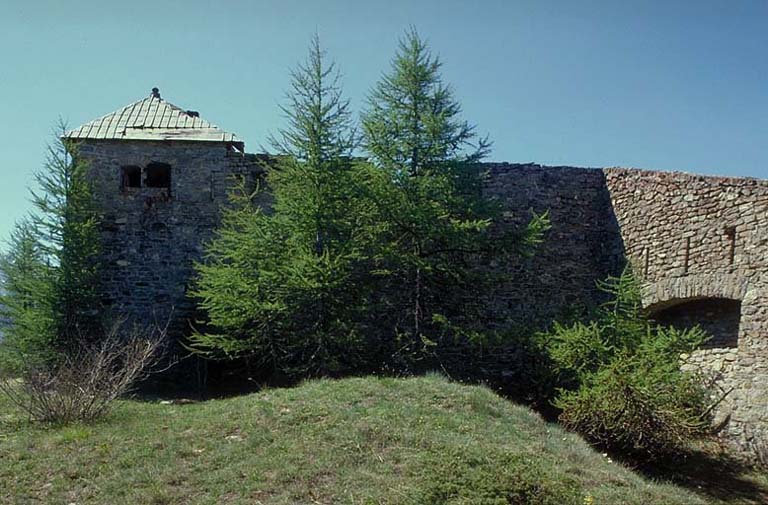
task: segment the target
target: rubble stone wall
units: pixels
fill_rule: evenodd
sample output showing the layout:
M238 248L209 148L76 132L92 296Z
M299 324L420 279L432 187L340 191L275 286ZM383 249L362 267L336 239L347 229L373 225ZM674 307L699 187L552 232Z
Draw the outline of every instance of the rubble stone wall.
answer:
M204 243L211 237L219 218L219 209L226 200L227 191L235 173L257 178L262 169L255 156L242 154L228 149L224 143L120 141L86 141L78 146L78 155L89 162L95 191L103 213L102 230L103 243L102 260L103 270L101 291L104 305L142 324L164 325L170 320L172 329L186 326L194 307L186 293L193 270L193 263L201 258ZM136 166L144 168L153 161L171 165L170 188L144 187L146 173L142 173L142 187L123 187L121 166Z
M713 333L713 340L687 358L687 366L719 378L719 385L728 395L718 412L719 421L726 422L725 432L744 448L755 442L755 435L768 436L768 181L738 178L710 177L671 172L657 172L622 169L608 169L604 171L626 253L646 283L645 302L649 311L682 326L698 323Z
M624 262L623 248L617 222L613 212L604 174L601 170L567 167L551 167L529 164L490 163L485 165L485 196L499 200L504 209L502 227L519 229L529 221L534 213L548 214L552 227L533 256L491 267L510 273L511 281L489 297L489 303L494 304L494 312L507 315L512 325L531 331L545 328L554 320L581 313L601 300L602 296L596 285L597 281L620 272Z
M513 281L488 296L487 302L513 326L534 331L602 301L596 282L620 271L627 256L646 283L645 304L660 320L683 327L700 323L716 337L705 347L687 358L687 365L719 376L721 386L730 392L719 413L729 435L746 445L768 421L768 181L713 177L624 169L592 169L516 164L491 163L484 165L485 195L499 200L505 211L500 227L522 227L534 213L548 212L552 227L534 257L488 266L511 273ZM94 185L103 213L103 300L106 306L143 323L163 323L170 317L178 332L186 329L195 308L186 293L193 269L216 225L234 174L246 175L252 182L264 175L260 157L235 152L224 143L93 140L79 144L79 155L90 162ZM155 161L171 166L170 187L125 187L121 166L145 167Z
M700 324L713 338L686 359L686 367L714 379L720 391L728 394L717 411L717 422L724 424L724 434L744 448L756 443L758 435L768 441L768 181L739 178L710 177L674 172L661 172L631 169L593 169L506 164L487 164L486 193L501 200L506 210L504 226L522 226L534 212L548 211L553 227L534 257L510 264L492 266L512 271L514 281L488 298L515 323L534 329L602 301L594 283L620 271L626 256L645 284L644 303L650 314L660 322L685 328Z

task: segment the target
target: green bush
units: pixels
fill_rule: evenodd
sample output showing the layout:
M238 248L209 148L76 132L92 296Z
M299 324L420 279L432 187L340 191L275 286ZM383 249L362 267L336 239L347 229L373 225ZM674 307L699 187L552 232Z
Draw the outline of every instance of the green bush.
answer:
M644 315L641 304L640 284L628 268L620 277L608 279L601 288L611 295L611 301L602 306L592 322L556 326L544 337L561 387L553 403L560 409L560 420L568 428L580 433L593 442L638 456L651 458L674 451L706 433L710 425L707 391L695 375L680 369L680 355L695 350L708 337L701 329L682 330L657 326Z

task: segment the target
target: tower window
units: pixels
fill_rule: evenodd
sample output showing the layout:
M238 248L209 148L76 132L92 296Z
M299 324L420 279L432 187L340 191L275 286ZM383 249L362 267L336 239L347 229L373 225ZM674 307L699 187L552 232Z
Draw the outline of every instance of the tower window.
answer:
M121 189L132 188L141 188L141 169L139 166L130 165L121 167Z
M153 162L146 166L145 171L145 183L146 187L155 188L170 188L171 184L171 166L165 163Z

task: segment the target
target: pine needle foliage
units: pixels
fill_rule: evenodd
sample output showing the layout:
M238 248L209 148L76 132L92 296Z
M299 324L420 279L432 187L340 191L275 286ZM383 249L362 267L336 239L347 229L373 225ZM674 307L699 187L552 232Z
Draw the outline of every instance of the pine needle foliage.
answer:
M19 222L11 234L9 241L9 252L0 259L0 270L2 274L2 296L0 296L0 310L9 323L3 330L4 338L0 348L0 369L18 374L25 362L32 361L35 367L52 358L56 321L54 315L55 294L53 278L54 270L47 264L45 255L40 246L37 235L31 223L25 220Z
M35 210L31 218L38 236L39 247L54 270L54 276L56 335L61 347L80 339L86 334L97 333L101 326L98 287L100 280L98 258L101 249L100 216L95 204L88 163L77 155L77 144L62 138L67 128L63 122L56 127L60 137L48 147L48 154L44 169L34 174L38 190L31 190L31 200Z
M228 358L248 356L265 369L295 377L329 375L380 369L410 372L435 366L434 358L441 343L482 339L488 322L481 297L490 283L501 280L482 267L484 260L532 252L549 226L545 216L534 216L529 228L508 234L494 232L493 224L501 213L498 204L482 196L482 174L477 162L487 153L489 142L477 138L472 125L460 118L461 108L439 75L440 64L414 30L404 38L391 70L372 91L363 117L361 145L370 159L353 158L358 138L333 65L327 65L317 37L311 43L308 60L296 68L283 110L287 124L272 141L279 154L269 168L266 183L255 192L240 184L223 213L222 225L197 268L199 277L194 293L206 318L188 347L207 356ZM261 192L268 192L273 205L267 211L257 204Z
M474 126L461 118L461 107L450 86L443 83L440 70L443 63L435 56L413 26L399 42L398 50L391 64L391 71L383 76L373 89L368 99L368 107L363 116L364 144L367 151L377 164L388 169L395 175L411 178L445 163L459 161L470 162L479 161L489 153L490 144L487 138L478 138Z

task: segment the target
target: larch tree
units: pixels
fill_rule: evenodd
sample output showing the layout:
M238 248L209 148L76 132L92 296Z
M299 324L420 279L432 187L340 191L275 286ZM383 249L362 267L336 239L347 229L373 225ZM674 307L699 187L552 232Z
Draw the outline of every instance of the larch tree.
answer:
M387 272L379 289L380 313L389 313L390 331L397 334L400 348L414 353L433 348L443 341L479 337L487 322L478 301L493 278L482 266L483 258L530 252L549 225L546 216L533 216L528 227L516 233L492 234L492 224L501 215L498 205L482 196L479 162L489 153L489 140L478 136L473 125L461 118L461 106L440 76L441 64L415 30L411 28L401 40L390 71L383 76L370 93L362 118L364 150L388 183L373 185L374 197L387 232L378 251L381 270Z
M63 138L67 128L60 122L55 141L49 145L44 168L35 174L38 189L30 191L34 212L18 223L9 240L10 251L0 262L4 292L0 301L10 323L5 332L7 337L3 344L3 353L18 365L31 366L53 359L58 353L102 335L102 315L98 291L100 275L98 258L101 247L99 228L100 217L94 199L88 171L88 164L77 156L77 146Z
M48 147L48 154L44 169L34 174L38 189L31 192L31 200L35 210L31 219L38 237L39 246L54 271L54 318L56 322L56 338L59 346L65 347L78 341L98 338L102 331L102 318L99 294L100 267L98 259L101 250L100 215L95 202L88 163L77 154L77 145L65 138L66 126L61 122L57 128L59 135L57 140Z
M229 206L223 210L222 225L207 248L204 261L197 266L198 280L194 294L206 316L205 325L191 339L190 348L209 357L252 357L263 367L288 376L331 375L355 368L362 338L356 313L360 308L361 295L356 292L361 270L357 264L364 259L370 240L370 227L362 223L370 216L370 206L357 196L356 188L363 176L351 156L357 140L348 102L343 97L335 64L328 64L316 35L310 46L308 59L291 73L291 85L283 111L287 124L272 140L279 154L269 163L266 184L253 192L241 185L233 192ZM272 204L269 210L264 209L254 200L260 191L267 191Z
M24 220L17 223L8 240L9 252L0 258L0 269L1 275L0 312L9 324L3 330L4 338L0 345L0 369L14 373L18 372L28 363L37 367L52 357L54 348L54 338L56 330L56 321L54 317L54 294L53 269L48 265L45 255L40 246L37 234L29 221Z

